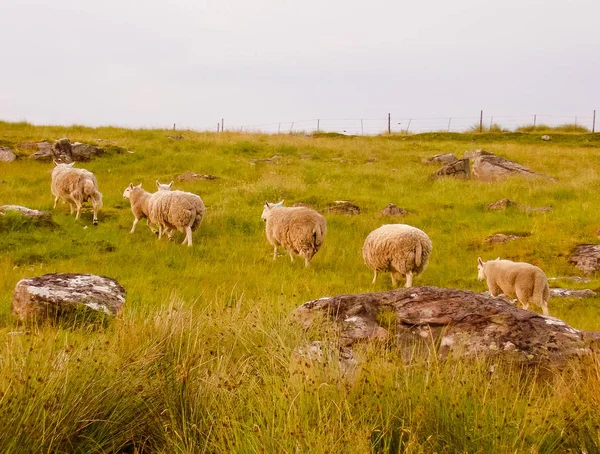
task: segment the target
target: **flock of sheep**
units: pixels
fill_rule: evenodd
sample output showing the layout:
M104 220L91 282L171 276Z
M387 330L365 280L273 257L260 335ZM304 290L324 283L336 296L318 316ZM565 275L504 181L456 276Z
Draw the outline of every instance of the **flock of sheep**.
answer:
M432 243L426 232L406 224L386 224L371 232L364 242L362 253L365 263L374 273L373 284L379 272L390 272L394 287L403 276L406 280L405 287L411 287L413 278L422 272L427 266L432 249ZM185 234L183 243L192 246L192 234L202 223L206 210L203 200L196 194L171 189L173 182L167 185L156 181L158 192L150 193L142 189L142 185L129 184L122 196L130 200L134 221L130 232L133 233L139 220L145 218L148 228L160 238L165 232L170 240L175 229ZM266 203L261 216L266 225L266 237L274 249L272 259L276 260L278 247L284 247L293 262L295 254L301 256L307 266L323 244L327 229L326 220L319 212L307 207L284 207L282 201L278 203ZM548 315L547 305L549 290L547 278L541 269L530 264L499 259L485 262L478 258L478 278L486 281L492 297L501 294L517 299L527 310L530 301L542 308L544 315ZM91 200L93 208L93 224L97 224L97 212L102 206L102 198L95 176L87 170L74 168L72 164L55 163L52 175L51 191L55 198L54 209L59 198L69 203L72 213L76 207L78 220L83 202ZM158 231L153 228L152 224L158 225Z

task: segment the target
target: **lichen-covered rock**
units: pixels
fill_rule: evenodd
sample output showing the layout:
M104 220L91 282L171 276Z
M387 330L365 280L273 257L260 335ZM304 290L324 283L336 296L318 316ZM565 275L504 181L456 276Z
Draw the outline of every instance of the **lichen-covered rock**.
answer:
M33 320L41 320L47 318L53 318L79 310L97 311L113 316L120 312L125 302L125 289L115 280L107 277L88 274L79 274L63 273L61 274L47 274L42 276L22 279L17 283L13 294L12 305L12 312L20 321Z
M0 147L0 162L11 162L15 160L16 160L16 156L9 147Z
M574 265L586 274L589 274L600 270L600 244L580 244L571 253L569 260L570 263Z
M433 156L432 157L423 159L423 162L428 164L431 163L435 163L450 164L458 160L456 156L454 154L450 153L446 153L442 154L438 154Z
M72 160L78 162L83 161L88 161L104 153L104 149L103 149L94 145L76 142L72 144L71 151Z
M37 149L37 151L29 156L30 159L42 161L51 161L53 158L52 145L50 142L44 141L45 142L40 142L33 144ZM25 149L29 149L34 148L28 142L24 142L18 145Z
M515 307L506 300L468 291L430 287L414 287L385 292L341 295L322 298L305 303L294 311L295 318L306 327L321 322L326 329L334 332L341 346L350 347L357 342L379 339L395 345L402 354L413 355L419 353L430 354L432 346L438 346L435 351L443 358L450 354L468 357L484 355L497 355L526 363L559 363L569 358L589 355L600 346L600 333L579 331L558 319Z
M390 203L382 210L381 214L385 216L404 216L409 214L410 213L406 210L402 208L398 207L392 203Z
M491 244L504 244L511 241L525 237L527 235L520 235L500 233L496 233L486 238L485 242Z

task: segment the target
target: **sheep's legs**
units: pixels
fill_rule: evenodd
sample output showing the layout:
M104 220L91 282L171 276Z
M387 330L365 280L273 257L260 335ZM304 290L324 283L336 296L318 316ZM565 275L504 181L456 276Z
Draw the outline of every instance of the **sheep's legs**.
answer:
M77 219L75 220L79 219L80 214L82 206L81 203L77 203L76 201L77 211L75 219Z
M159 232L151 226L151 223L149 219L147 219L146 222L146 224L153 234L157 234ZM138 220L134 221L134 226L132 229L131 233L133 233L133 231L137 222L137 221Z
M406 279L405 288L413 287L412 286L413 274L414 273L410 272L406 274Z
M541 306L543 313L543 315L548 316L549 316L548 305L547 306L547 301L543 300L542 301Z
M377 270L374 270L374 277L372 281L372 284L375 284L377 277L378 273Z
M293 252L292 250L288 250L289 255L292 263L294 262Z
M57 203L59 199L59 196L56 196L55 199L53 209L56 209Z
M275 261L277 257L277 246L274 246L273 259Z
M131 229L130 232L132 234L134 233L136 226L139 220L136 218L134 218L133 224Z
M188 226L184 229L186 230L186 235L182 243L180 244L185 244L187 240L187 244L189 248L190 247L192 246L192 231L190 226Z
M98 225L97 211L98 211L96 203L93 203L93 225Z

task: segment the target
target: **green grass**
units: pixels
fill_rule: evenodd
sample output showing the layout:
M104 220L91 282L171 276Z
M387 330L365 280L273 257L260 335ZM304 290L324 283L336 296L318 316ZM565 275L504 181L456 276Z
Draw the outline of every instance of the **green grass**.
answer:
M0 217L0 452L142 452L181 453L204 452L387 452L598 452L600 448L600 365L595 357L586 368L544 373L481 361L417 359L407 364L385 345L362 345L356 350L363 364L349 381L335 360L298 367L293 348L314 338L291 319L290 312L305 301L327 295L390 289L390 276L382 275L375 286L359 252L367 234L384 223L404 222L424 229L435 245L429 266L414 284L485 291L485 285L476 279L477 257L521 259L542 267L550 277L581 274L568 261L569 250L581 242L597 242L600 178L599 134L553 134L551 143L540 141L538 133L431 133L406 136L354 137L331 135L262 135L181 131L184 141L169 140L172 131L74 127L50 127L0 122L0 139L4 145L68 137L74 140L114 146L107 156L78 166L95 172L105 201L95 228L89 206L77 222L63 203L53 211L50 190L51 165L22 158L10 164L0 163L0 204L17 204L53 212L54 225L35 225L17 216ZM9 313L12 290L19 279L51 272L83 272L115 277L127 290L127 302L122 317L105 326L92 323L18 325ZM154 191L154 180L175 181L175 188L201 194L208 211L191 248L164 241L158 242L142 222L129 234L133 216L121 193L130 182ZM308 269L282 255L274 263L260 218L263 202L282 200L309 203L326 214L329 231L324 245ZM513 179L492 183L428 178L437 168L422 163L422 158L444 152L462 156L464 150L482 148L514 160L538 172L556 177L556 181ZM600 330L600 298L550 300L549 312L579 329ZM503 197L528 206L553 206L549 213L487 212L484 206ZM355 218L325 213L328 202L351 199L363 212ZM498 232L525 232L531 235L502 246L485 244L485 237ZM218 181L179 182L175 177L186 171L217 175ZM400 220L383 217L380 212L390 202L413 213ZM566 285L599 289L600 276L594 274L590 283ZM278 155L276 164L249 161Z
M575 124L565 124L554 126L550 126L545 124L541 124L537 125L529 124L531 125L526 125L516 128L516 132L522 132L529 133L533 132L540 133L569 133L586 134L591 132L590 129L584 126Z

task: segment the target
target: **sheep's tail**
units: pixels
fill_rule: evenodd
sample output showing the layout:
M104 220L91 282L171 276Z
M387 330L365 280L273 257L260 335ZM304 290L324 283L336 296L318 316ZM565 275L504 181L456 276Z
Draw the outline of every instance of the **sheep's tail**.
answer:
M313 247L315 251L319 250L323 242L324 236L323 232L322 227L320 224L316 224L313 230L313 235L312 241L313 239Z
M423 255L423 248L421 242L422 241L417 241L416 244L414 253L415 255L414 259L416 267L420 267L422 263Z

